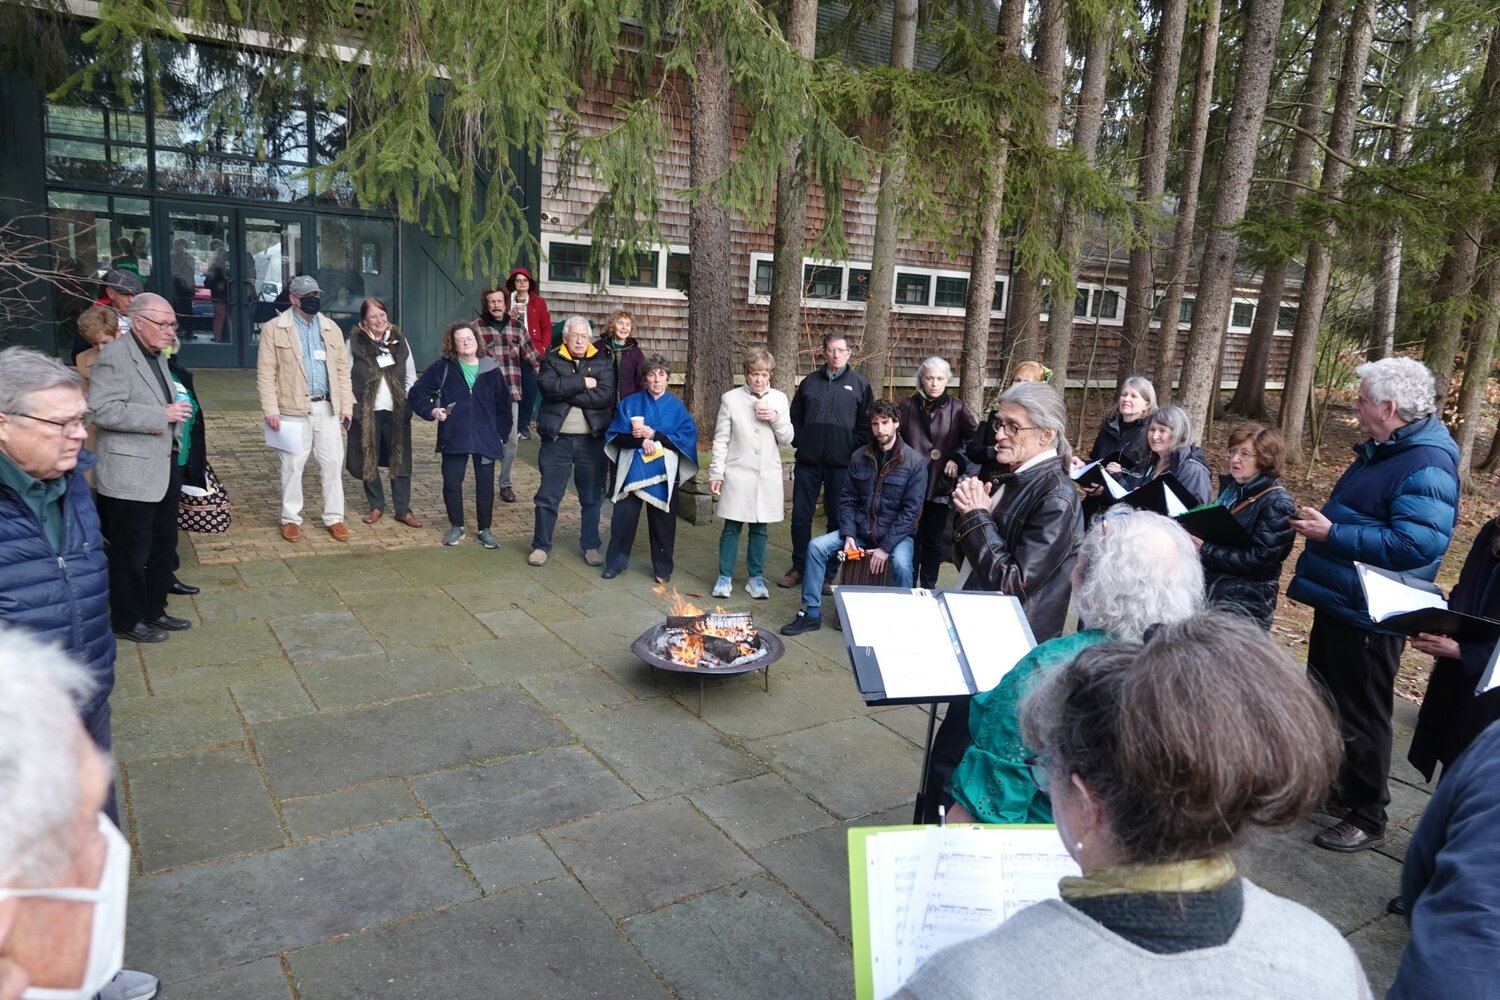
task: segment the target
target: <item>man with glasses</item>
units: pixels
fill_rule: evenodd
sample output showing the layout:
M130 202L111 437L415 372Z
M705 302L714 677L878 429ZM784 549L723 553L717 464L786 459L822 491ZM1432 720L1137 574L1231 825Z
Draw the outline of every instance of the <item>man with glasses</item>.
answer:
M121 336L101 350L90 385L89 404L94 413L99 459L94 478L109 543L110 609L116 636L144 644L164 641L170 632L191 628L191 621L167 614L166 604L176 559L178 499L182 482L182 468L177 459L180 426L191 414L191 402L177 401L164 351L173 341L178 323L170 302L160 295L148 293L137 296L130 306L131 336Z
M869 417L873 394L868 381L849 366L853 351L845 334L830 331L823 336L822 345L825 364L802 379L791 402L790 413L796 449L791 522L792 566L776 583L786 589L802 585L815 510L822 493L829 532L838 531L837 507L852 456L871 440ZM831 587L824 586L824 593L831 593Z

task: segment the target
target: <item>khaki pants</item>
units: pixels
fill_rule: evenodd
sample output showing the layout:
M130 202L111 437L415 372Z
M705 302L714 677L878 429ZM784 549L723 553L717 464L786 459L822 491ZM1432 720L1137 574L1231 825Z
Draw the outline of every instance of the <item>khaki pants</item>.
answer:
M307 417L281 417L283 424L295 422L302 425L302 447L297 453L279 452L282 504L280 522L302 524L303 491L302 482L303 471L310 453L317 459L324 499L323 522L325 526L344 521L344 500L342 479L344 451L344 432L330 401L312 403L312 414Z

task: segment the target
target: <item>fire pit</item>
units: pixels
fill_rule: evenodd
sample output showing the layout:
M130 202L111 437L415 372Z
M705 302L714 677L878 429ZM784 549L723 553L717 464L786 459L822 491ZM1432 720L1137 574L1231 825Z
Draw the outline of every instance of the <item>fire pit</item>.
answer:
M778 635L759 631L749 612L727 612L721 608L711 612L704 612L684 600L674 589L667 621L650 628L633 642L631 650L647 664L660 670L697 675L699 682L698 716L702 715L704 683L708 676L735 676L758 670L763 670L764 690L769 691L769 666L784 656L784 646Z

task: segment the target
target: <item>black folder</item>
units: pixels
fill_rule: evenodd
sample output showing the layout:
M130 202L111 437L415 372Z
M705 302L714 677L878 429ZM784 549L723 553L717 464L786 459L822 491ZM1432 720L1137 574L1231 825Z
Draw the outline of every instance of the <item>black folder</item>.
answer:
M1236 548L1247 548L1253 545L1253 540L1227 507L1217 504L1210 504L1190 510L1176 518L1177 522L1191 534L1207 543Z
M993 592L949 592L876 587L837 586L834 597L843 627L843 636L860 697L869 705L928 704L976 694L994 687L1004 673L1035 646L1035 639L1018 598Z
M1170 517L1166 496L1169 489L1181 506L1189 510L1198 506L1199 501L1170 473L1164 473L1122 497L1117 501L1142 510L1150 511Z
M1376 616L1384 605L1369 611L1371 587L1378 581L1367 580L1367 576L1376 577L1412 593L1414 603L1420 603L1422 595L1442 597L1442 590L1432 582L1362 563L1356 562L1355 566L1366 601L1367 611L1373 624L1410 636L1424 632L1449 636L1460 642L1496 642L1500 637L1500 622L1451 610L1446 607L1423 607Z

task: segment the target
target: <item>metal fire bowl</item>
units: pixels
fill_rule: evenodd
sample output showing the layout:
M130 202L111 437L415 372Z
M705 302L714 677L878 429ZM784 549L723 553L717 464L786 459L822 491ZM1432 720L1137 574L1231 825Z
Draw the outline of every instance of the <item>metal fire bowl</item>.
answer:
M763 655L753 660L737 665L715 668L686 666L656 653L653 647L656 640L668 627L666 623L660 623L649 629L633 642L631 649L642 661L655 668L668 671L700 676L735 676L767 668L781 658L785 652L784 642L774 633L758 630L758 636L766 651Z

